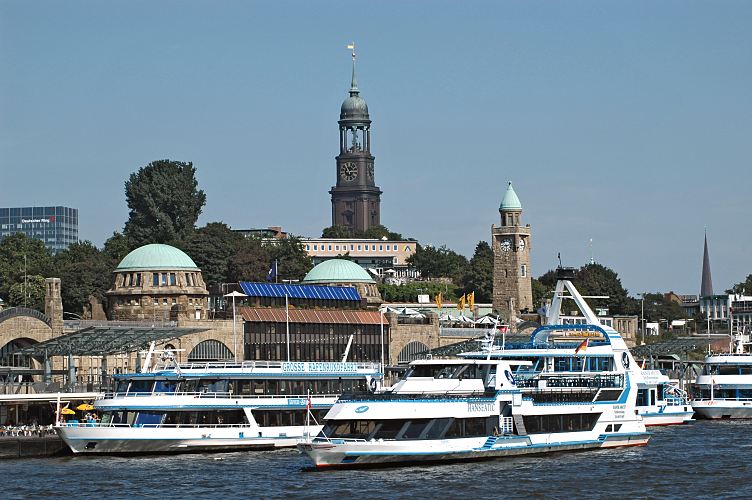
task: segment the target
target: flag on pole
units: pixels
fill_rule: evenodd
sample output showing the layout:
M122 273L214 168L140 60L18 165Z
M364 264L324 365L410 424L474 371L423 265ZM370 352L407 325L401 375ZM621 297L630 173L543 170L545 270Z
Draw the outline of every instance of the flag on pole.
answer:
M266 278L267 281L270 282L274 281L278 275L278 271L277 262L275 259L271 265Z
M502 334L506 334L508 330L508 327L506 326L500 326L498 329Z
M474 291L467 294L467 299L468 307L472 312L474 309L474 304L475 306L474 297Z
M437 306L438 309L442 309L443 305L442 298L442 294L440 291L435 297L435 302Z
M584 352L587 348L588 344L588 339L585 339L575 350L574 354L576 355L580 353L580 352Z
M458 310L464 311L464 310L466 306L466 297L464 293L463 296L458 300L457 307Z

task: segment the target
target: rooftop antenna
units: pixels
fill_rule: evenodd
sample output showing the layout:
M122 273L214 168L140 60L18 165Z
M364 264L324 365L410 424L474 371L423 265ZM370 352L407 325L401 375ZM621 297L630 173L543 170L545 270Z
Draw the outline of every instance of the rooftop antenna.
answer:
M594 256L593 251L593 240L591 237L589 241L590 248L590 252L591 254L590 259L590 263L591 265L595 264Z

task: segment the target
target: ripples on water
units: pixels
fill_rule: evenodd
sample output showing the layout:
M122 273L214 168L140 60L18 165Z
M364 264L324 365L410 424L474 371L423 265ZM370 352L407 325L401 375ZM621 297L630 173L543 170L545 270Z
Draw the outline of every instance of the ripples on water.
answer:
M343 500L350 498L525 498L752 498L752 453L751 422L739 421L698 422L688 426L657 428L648 447L602 450L490 461L368 470L312 471L305 457L292 450L278 451L123 458L115 457L73 457L0 461L0 498L56 497L71 500L90 498L213 498L232 497L255 498L299 497Z

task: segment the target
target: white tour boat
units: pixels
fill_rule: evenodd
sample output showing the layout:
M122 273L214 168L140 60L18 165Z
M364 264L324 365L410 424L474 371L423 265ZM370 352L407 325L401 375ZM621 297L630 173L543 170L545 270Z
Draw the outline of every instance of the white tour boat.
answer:
M738 334L734 336L735 347L732 352L719 354L710 354L705 357L703 371L697 376L693 393L692 405L698 417L709 419L732 418L752 418L752 356L744 347L750 344L750 336L745 334Z
M691 421L694 413L687 393L679 387L678 382L670 380L668 376L658 370L648 370L642 369L643 382L638 384L637 405L638 414L643 418L645 426L659 426L683 424Z
M619 333L609 327L593 325L549 325L538 328L532 335L532 342L508 354L505 346L495 346L492 338L481 352L465 354L464 359L413 361L401 380L393 386L375 392L344 394L326 415L322 431L315 437L300 443L297 447L309 456L317 467L346 467L415 462L470 460L552 452L647 444L649 437L641 418L636 414L636 396L641 374ZM584 302L568 280L560 279L554 301L560 302L564 287ZM589 356L579 355L588 342L571 341L598 337L590 348L598 354ZM540 362L550 363L551 369L543 373L534 365ZM537 350L548 351L550 356L538 357ZM583 365L592 365L591 371L583 371Z
M383 378L379 363L333 362L279 362L248 361L237 363L210 362L167 366L142 373L116 375L117 392L105 394L94 402L94 407L101 416L100 422L61 423L56 426L56 431L74 453L125 454L264 449L294 446L307 432L318 433L322 427L308 425L309 416L323 415L334 403L342 392L356 390L376 390Z

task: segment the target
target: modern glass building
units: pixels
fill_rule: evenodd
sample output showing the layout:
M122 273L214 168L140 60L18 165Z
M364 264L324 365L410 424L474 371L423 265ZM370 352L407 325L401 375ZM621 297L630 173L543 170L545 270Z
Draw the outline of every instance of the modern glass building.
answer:
M78 234L78 209L60 206L52 207L34 207L0 208L0 240L9 235L20 232L31 238L38 239L44 242L45 246L55 253L66 248L70 245L79 241Z

